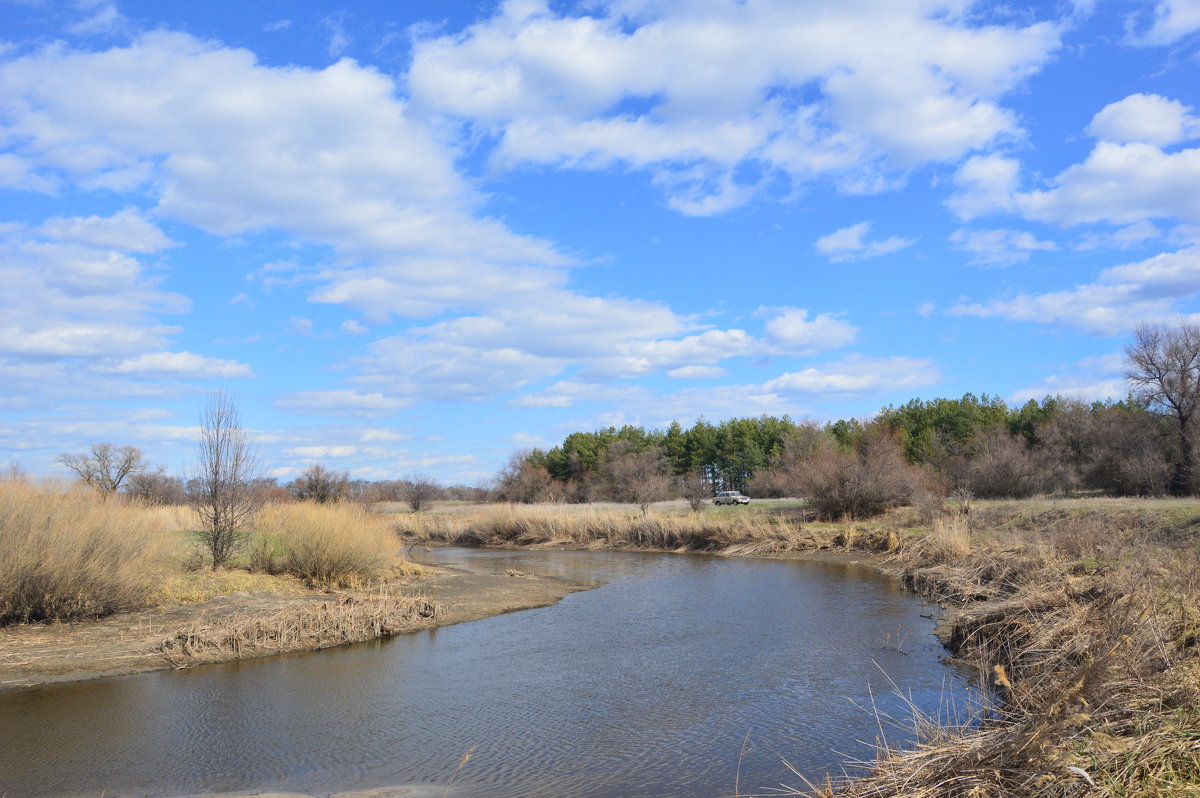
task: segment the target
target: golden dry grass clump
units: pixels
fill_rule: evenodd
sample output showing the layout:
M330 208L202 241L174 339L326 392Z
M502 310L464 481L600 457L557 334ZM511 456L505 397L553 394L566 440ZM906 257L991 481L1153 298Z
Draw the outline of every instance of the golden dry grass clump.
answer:
M118 496L105 497L91 489L20 481L0 481L0 624L95 617L142 607L155 585L152 533L159 525L140 508Z
M360 587L398 573L417 573L419 569L401 558L400 544L390 520L360 505L349 503L323 504L303 502L292 504L270 504L261 509L256 516L253 527L250 554L250 568L271 573L291 573L312 585L346 587Z
M333 600L288 608L266 617L250 614L197 623L173 634L160 644L159 651L178 667L209 662L219 662L291 651L314 650L349 643L365 641L409 631L435 619L440 611L439 605L427 599L383 592L369 596L340 596Z

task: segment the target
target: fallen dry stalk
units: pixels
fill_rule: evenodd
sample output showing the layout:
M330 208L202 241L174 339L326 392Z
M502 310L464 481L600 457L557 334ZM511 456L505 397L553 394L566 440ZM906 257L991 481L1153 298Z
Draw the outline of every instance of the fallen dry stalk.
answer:
M318 649L390 636L413 630L436 618L440 612L440 606L426 598L381 593L365 597L349 595L341 595L319 603L310 603L263 617L250 614L240 614L217 621L197 622L166 637L157 650L175 667L234 660L287 652Z

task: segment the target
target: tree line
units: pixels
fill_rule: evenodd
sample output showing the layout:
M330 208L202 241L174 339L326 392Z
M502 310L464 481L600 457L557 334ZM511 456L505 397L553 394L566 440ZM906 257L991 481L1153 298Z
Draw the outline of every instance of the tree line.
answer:
M730 419L714 424L702 419L686 430L676 422L661 430L628 425L572 434L549 450L534 449L513 455L497 479L497 494L508 501L646 501L737 489L757 497L802 496L826 514L866 514L911 500L914 496L959 494L987 498L1020 498L1037 494L1087 492L1121 496L1197 495L1200 491L1194 446L1200 419L1200 326L1139 326L1125 352L1131 392L1119 401L1085 401L1052 396L1011 407L999 397L968 393L959 398L914 399L902 405L883 407L871 420L845 419L822 424L768 416Z
M377 483L351 479L348 473L313 464L287 485L259 475L230 399L220 394L202 412L198 470L186 480L149 468L136 447L97 444L87 453L61 455L60 462L103 493L123 492L153 503L190 503L212 516L205 521L215 535L244 504L240 496L277 500L405 502L416 512L436 499L524 502L582 502L604 500L637 503L645 510L653 501L682 496L696 509L720 490L739 490L758 497L803 496L822 515L868 515L923 495L1021 498L1037 494L1087 492L1121 496L1200 495L1200 471L1195 464L1200 408L1200 326L1139 326L1126 350L1130 394L1120 401L1083 401L1054 395L1012 407L998 397L968 393L959 398L914 399L902 405L883 407L871 420L845 419L822 424L767 415L710 422L702 418L686 429L676 421L662 430L630 425L571 433L557 446L514 453L490 487L441 486L424 474Z

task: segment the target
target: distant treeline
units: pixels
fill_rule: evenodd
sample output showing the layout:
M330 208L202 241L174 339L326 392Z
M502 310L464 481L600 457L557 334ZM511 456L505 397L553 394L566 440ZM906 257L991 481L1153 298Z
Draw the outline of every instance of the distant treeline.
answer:
M943 495L958 492L979 497L1020 497L1054 492L1095 491L1116 495L1155 495L1190 492L1194 486L1177 484L1181 454L1174 418L1137 399L1088 403L1053 396L1012 408L995 396L967 394L957 399L914 400L899 406L887 406L868 422L851 419L824 424L767 416L730 419L714 424L702 419L686 429L676 422L663 430L628 426L573 433L548 451L536 449L516 454L497 480L500 497L515 501L635 500L629 479L665 478L675 485L675 495L687 494L681 484L689 479L703 483L708 493L735 488L756 497L803 496L851 491L853 485L816 484L834 472L850 483L884 480L909 497L920 491Z

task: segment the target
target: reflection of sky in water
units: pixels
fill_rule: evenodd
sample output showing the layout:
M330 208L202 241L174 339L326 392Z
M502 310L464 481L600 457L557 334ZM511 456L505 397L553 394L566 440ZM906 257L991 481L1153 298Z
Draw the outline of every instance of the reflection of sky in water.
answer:
M558 605L332 651L0 694L0 781L12 796L106 791L107 796L285 788L315 793L401 784L445 784L464 752L475 746L474 755L455 780L455 794L475 796L730 795L744 738L750 738L740 766L743 793L799 781L782 767L784 759L812 778L837 769L846 757L865 757L880 731L870 707L903 718L907 712L888 679L924 711L935 712L949 699L966 704L968 677L938 664L944 653L931 634L930 610L869 570L837 564L632 553L434 549L421 559L493 573L512 569L604 584L595 590L571 595ZM884 727L890 743L903 741L904 730Z

